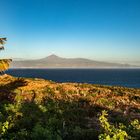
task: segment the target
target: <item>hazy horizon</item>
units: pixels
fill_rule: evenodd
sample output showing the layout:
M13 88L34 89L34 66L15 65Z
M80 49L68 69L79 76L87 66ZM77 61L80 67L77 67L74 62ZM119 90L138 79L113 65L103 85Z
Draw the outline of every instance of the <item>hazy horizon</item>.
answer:
M91 58L91 59L90 58L78 57L62 57L55 54L50 54L50 55L38 58L28 58L30 59L26 58L12 58L13 61L20 61L33 60L37 60L46 58L50 56L54 55L58 57L66 59L64 58L69 59L81 58L91 60L95 61L100 62L106 62L113 63L126 64L135 65L140 66L140 61L135 62L131 61L133 62L130 61L129 63L126 61L127 62L123 61L125 62L119 61L113 61L109 60L111 61L100 60L96 60Z
M105 0L66 0L21 0L0 0L1 5L0 12L2 16L0 22L0 37L7 37L8 41L5 45L5 50L1 52L1 58L12 58L35 59L39 59L50 55L55 54L61 57L68 58L85 58L93 60L102 61L123 63L136 64L140 65L140 38L139 40L140 32L140 1L136 0Z

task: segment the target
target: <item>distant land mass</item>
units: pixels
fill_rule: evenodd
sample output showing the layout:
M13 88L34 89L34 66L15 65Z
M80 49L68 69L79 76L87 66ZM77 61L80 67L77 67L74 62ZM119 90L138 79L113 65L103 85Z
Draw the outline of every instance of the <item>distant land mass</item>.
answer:
M21 59L17 60L13 60L12 65L11 63L11 68L132 68L136 67L136 68L139 66L127 64L113 63L108 62L96 61L88 59L82 58L63 58L55 55L51 55L49 56L41 59L33 60L23 60Z

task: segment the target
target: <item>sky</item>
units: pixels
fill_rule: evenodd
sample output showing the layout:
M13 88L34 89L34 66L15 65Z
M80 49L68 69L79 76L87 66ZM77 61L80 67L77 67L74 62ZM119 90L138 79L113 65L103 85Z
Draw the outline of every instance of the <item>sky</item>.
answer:
M0 22L0 37L7 37L7 42L5 45L5 50L0 52L1 54L0 58L14 58L35 59L42 58L52 54L55 54L62 57L71 58L79 57L102 61L116 62L127 63L140 63L140 0L0 0L0 11L1 15Z

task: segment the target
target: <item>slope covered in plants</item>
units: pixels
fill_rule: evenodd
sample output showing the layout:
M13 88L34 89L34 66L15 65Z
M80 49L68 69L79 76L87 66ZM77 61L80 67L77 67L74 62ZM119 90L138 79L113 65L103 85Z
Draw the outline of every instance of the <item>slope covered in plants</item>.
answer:
M52 81L41 79L33 78L35 79L27 78L18 78L7 75L2 75L4 76L0 76L0 139L17 140L22 139L24 140L29 139L38 140L42 139L47 140L62 139L73 140L98 139L105 138L105 135L113 135L115 130L122 131L128 135L127 139L133 138L134 139L139 139L140 133L140 127L139 123L140 119L140 89L138 89L119 87L105 86L89 84L71 83L56 83ZM105 109L108 113L108 119L105 118L106 114L100 114ZM137 127L132 128L130 124L133 122ZM109 129L105 126L109 124Z

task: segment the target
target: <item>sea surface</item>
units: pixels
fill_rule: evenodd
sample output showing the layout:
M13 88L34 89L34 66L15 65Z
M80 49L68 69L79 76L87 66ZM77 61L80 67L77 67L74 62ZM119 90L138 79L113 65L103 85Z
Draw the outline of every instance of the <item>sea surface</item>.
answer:
M18 77L24 77L37 78L41 78L54 81L57 82L70 82L87 83L98 84L107 85L111 85L129 87L136 88L140 88L140 69L10 69L5 73Z

